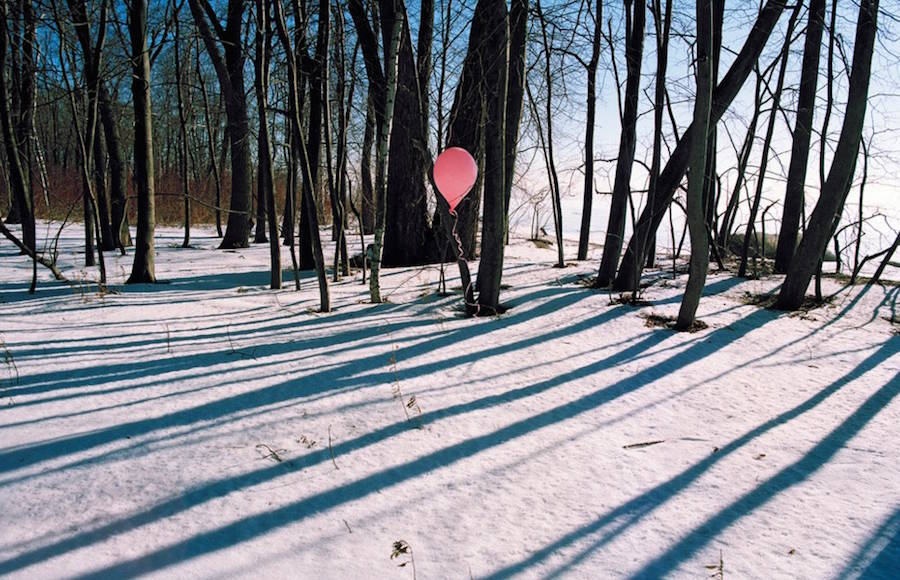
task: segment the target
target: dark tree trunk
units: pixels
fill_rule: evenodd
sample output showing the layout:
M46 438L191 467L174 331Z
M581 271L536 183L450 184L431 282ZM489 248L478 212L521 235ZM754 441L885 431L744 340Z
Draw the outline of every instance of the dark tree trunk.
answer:
M525 73L529 0L511 0L509 16L509 63L506 104L505 151L505 196L504 201L506 209L507 231L508 238L508 217L518 146L519 131L522 113L525 87Z
M372 154L376 128L374 106L370 87L367 103L362 151L360 179L361 202L360 206L362 226L364 233L370 235L374 232L374 207L373 194L374 190L372 172Z
M714 80L712 75L713 23L713 9L712 0L696 0L697 41L696 50L696 95L692 125L696 134L691 146L687 198L687 220L690 234L691 250L689 275L676 323L676 330L687 330L692 328L706 278L709 262L709 247L705 213L704 193L706 158L708 152L707 139L710 128L710 113Z
M671 26L673 0L666 0L664 11L658 0L653 0L654 23L656 34L657 53L656 74L654 93L654 131L652 155L647 198L647 206L651 212L655 210L661 162L663 119L666 95L665 84L668 59L668 48ZM641 253L647 255L646 265L651 268L655 259L655 236L651 239L638 239L638 245Z
M255 89L259 119L259 145L258 152L261 189L257 192L261 203L265 201L266 213L264 217L269 229L270 263L270 289L280 289L282 285L280 247L274 195L274 175L266 110L268 106L269 42L270 38L269 9L269 2L265 0L256 0L257 21L255 67Z
M818 76L818 70L825 14L825 0L811 0L809 10L809 19L807 27L797 106L797 115L793 135L791 156L786 186L785 199L775 259L775 271L779 273L787 272L796 249L805 198L804 191L808 162Z
M117 242L110 219L110 208L106 176L106 155L101 133L97 127L93 140L93 153L92 157L93 165L94 191L97 202L97 211L99 222L100 239L103 251L114 251L117 247Z
M625 4L626 16L626 53L627 73L622 125L610 211L602 256L596 286L606 287L613 281L624 241L626 219L631 191L631 176L636 140L636 130L645 21L645 0L627 0Z
M877 26L878 0L862 0L860 4L845 116L831 168L815 208L811 214L808 227L793 258L777 300L776 306L781 309L792 310L799 308L804 300L807 287L823 255L832 231L832 225L841 213L844 199L852 179L859 148L866 111L872 59Z
M99 111L109 164L109 190L111 201L111 226L114 233L116 246L123 252L125 247L132 245L132 241L127 218L127 205L125 171L121 150L121 142L115 113L105 83L101 81L99 89Z
M25 0L20 7L21 17L7 18L5 6L2 16L4 21L0 33L9 36L8 27L11 22L17 27L13 35L12 95L4 77L3 82L3 136L12 191L12 204L6 223L22 223L23 244L32 251L36 251L36 234L30 156L30 142L33 131L33 116L35 92L35 76L34 53L36 19L31 0ZM9 39L4 37L2 59L0 63L0 73L5 74L6 53ZM10 101L15 110L10 111Z
M155 218L154 185L154 168L152 134L152 113L150 95L150 61L146 41L147 17L147 0L133 0L129 14L129 29L131 44L131 56L133 69L132 80L132 98L134 106L134 168L137 197L138 220L134 262L128 283L155 283L155 257L154 240Z
M0 92L0 119L6 153L9 178L13 194L13 208L17 214L8 223L21 223L23 232L22 244L32 252L36 251L35 225L33 207L33 193L30 182L26 153L22 146L27 147L27 140L24 144L19 140L20 129L23 125L27 125L22 129L30 139L30 121L19 119L19 126L14 126L10 108L10 93L5 74L5 69L8 46L8 26L10 22L7 16L6 4L4 1L0 14L0 37ZM33 84L34 67L30 65L31 72L18 77L19 85L14 87L13 93L20 93L16 99L22 107L21 101L30 99L27 109L31 111L34 97ZM33 44L34 34L34 21L25 27L32 31L25 34ZM26 2L28 11L31 11L30 2ZM28 48L24 50L31 55L32 49ZM26 81L23 76L32 79ZM28 55L27 60L33 58ZM30 83L32 88L28 89Z
M398 3L397 11L403 11L403 26L399 52L397 78L398 82L389 156L383 265L387 267L417 265L428 262L428 242L432 236L428 221L428 212L425 182L429 160L426 128L427 112L422 109L424 102L421 94L408 23L402 3ZM392 8L393 0L381 0L382 31L387 45L395 13Z
M191 224L191 201L189 189L189 155L188 132L188 122L184 91L184 69L182 65L182 59L180 43L180 18L176 15L174 19L175 26L174 31L174 46L177 106L179 123L179 170L183 200L183 215L184 233L182 247L186 248L190 247Z
M485 21L487 34L483 37L482 80L481 87L485 101L484 150L484 203L481 245L481 256L478 273L478 306L483 313L491 314L503 311L499 302L506 234L506 209L505 205L506 179L505 173L506 161L505 152L508 56L508 14L505 0L480 0L479 4L485 4Z
M586 67L587 77L587 107L585 137L585 171L584 180L582 216L577 257L578 260L586 260L590 236L590 229L594 188L593 176L594 164L594 133L596 121L596 77L601 49L602 33L602 0L596 0L596 6L594 16L594 30L591 57Z
M252 194L250 160L251 149L249 140L250 132L248 112L244 89L244 71L245 53L242 40L242 20L245 4L240 0L228 0L226 24L222 26L209 0L188 0L192 15L215 68L224 98L231 152L231 191L230 210L221 249L248 247L251 224ZM217 43L222 43L223 50L221 55Z

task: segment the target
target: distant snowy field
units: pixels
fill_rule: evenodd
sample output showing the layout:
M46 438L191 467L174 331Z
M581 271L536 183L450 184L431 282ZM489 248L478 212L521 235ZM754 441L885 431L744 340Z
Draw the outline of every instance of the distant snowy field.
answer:
M499 318L461 318L457 271L449 267L451 296L436 295L437 267L388 269L382 278L387 304L372 305L358 275L331 285L333 313L319 315L315 278L305 273L301 292L295 292L287 271L285 290L268 291L268 249L264 244L236 252L220 252L210 230L194 229L194 248L181 250L178 228L158 228L157 276L167 284L124 287L133 257L106 256L114 293L98 295L95 270L82 271L78 225L64 232L60 261L74 285L51 282L43 270L37 296L26 295L30 266L5 239L0 244L0 576L18 578L414 578L711 578L900 578L900 337L898 333L898 286L841 291L830 306L793 316L745 304L744 296L776 289L781 278L745 281L713 274L698 315L710 328L690 335L646 326L643 315L676 314L685 278L657 277L642 308L612 304L610 295L577 284L596 269L597 259L561 270L551 268L556 252L516 238L507 251L502 300L513 307ZM391 559L394 542L403 540L412 551Z

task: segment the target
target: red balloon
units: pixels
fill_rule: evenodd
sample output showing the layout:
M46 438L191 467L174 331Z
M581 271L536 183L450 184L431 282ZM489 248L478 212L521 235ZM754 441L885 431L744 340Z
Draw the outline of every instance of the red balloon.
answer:
M469 152L459 147L451 147L442 152L435 161L433 170L434 180L439 191L449 204L451 212L458 205L471 189L476 181L478 170L476 162Z

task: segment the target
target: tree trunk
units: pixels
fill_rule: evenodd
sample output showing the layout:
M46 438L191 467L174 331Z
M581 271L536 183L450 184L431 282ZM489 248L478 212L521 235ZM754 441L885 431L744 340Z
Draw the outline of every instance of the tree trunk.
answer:
M428 221L428 208L425 181L429 163L426 124L428 111L421 108L425 103L420 90L408 22L402 2L398 2L396 11L391 6L394 0L381 0L382 31L387 46L391 29L388 25L396 16L404 19L398 57L396 101L391 135L388 174L383 262L384 266L403 266L424 264L429 261L429 243L433 237Z
M602 34L602 0L596 0L596 6L594 16L594 30L591 57L586 68L587 74L587 107L585 137L585 167L582 216L577 257L578 260L586 260L589 242L592 207L592 203L594 192L593 171L594 167L594 133L596 121L596 77L601 48Z
M127 193L124 163L122 159L121 144L116 115L113 110L110 97L105 83L101 80L99 91L99 112L109 165L109 195L111 202L111 226L114 233L116 246L123 254L125 247L132 246L132 242L127 215Z
M258 155L262 189L258 191L259 201L266 200L266 213L265 218L269 228L270 264L270 289L278 289L282 287L280 248L274 190L274 175L267 117L268 75L269 66L268 62L270 29L268 10L269 2L265 0L256 0L257 26L255 48L256 52L254 64L255 72L255 88L259 121L259 144Z
M636 130L645 21L645 0L627 0L625 4L626 16L626 53L627 73L622 125L610 211L603 252L596 285L600 287L607 287L614 280L624 240L627 210L631 193L631 176L636 140Z
M776 307L787 310L796 310L803 302L807 288L826 248L834 220L840 215L845 195L852 179L859 148L867 105L868 90L877 24L878 0L862 0L860 5L845 115L833 162L817 203L811 215L806 232L793 258L777 300Z
M656 77L654 91L654 133L651 165L647 198L647 207L653 212L656 202L661 161L663 122L663 116L666 95L665 84L668 59L668 46L671 27L672 11L672 0L666 0L664 13L659 0L653 0L653 10L657 49ZM641 253L647 255L646 263L648 267L652 266L656 251L654 239L638 239L638 245Z
M152 134L152 113L150 95L150 61L146 43L147 15L147 0L132 0L128 24L131 43L131 56L133 69L132 80L132 97L134 108L134 174L137 196L138 223L135 244L135 255L131 274L127 283L155 283L155 265L154 232L155 227L154 168Z
M506 122L509 27L506 0L479 0L487 5L486 23L487 34L484 38L484 55L482 63L482 90L485 101L486 119L484 130L484 203L481 245L481 256L478 273L478 309L487 315L503 311L499 301L506 234L505 182L506 152L505 146ZM539 1L535 7L540 10Z
M251 150L249 141L250 133L249 120L244 90L244 68L245 54L242 39L243 16L245 3L240 0L228 0L226 22L224 28L220 23L213 7L208 0L188 0L194 20L217 74L224 98L231 152L231 193L230 208L225 233L220 248L226 249L247 247L249 243L252 197L250 159ZM224 57L220 54L217 42L222 44Z
M508 216L518 148L518 141L525 89L525 73L529 0L512 0L509 13L509 66L507 84L505 142L505 198L507 239L508 243Z
M646 261L645 252L638 249L638 240L653 238L667 210L688 166L690 148L695 129L690 125L679 141L660 175L656 202L653 208L646 207L642 212L626 251L613 286L616 290L625 291L633 289ZM737 94L752 69L785 7L785 0L768 0L731 67L713 92L710 123L717 123Z
M712 22L713 18L712 0L697 0L696 6L697 40L696 65L696 96L692 125L695 135L691 145L687 198L687 221L689 229L691 248L689 275L676 323L676 330L687 330L692 327L705 282L709 263L709 239L706 228L705 207L703 196L705 179L706 157L708 152L707 141L710 125L710 114L714 81L712 74L711 56L713 40Z
M215 194L215 204L214 213L217 232L218 237L223 237L221 218L221 181L219 169L219 165L216 160L215 141L213 134L212 122L208 94L200 63L200 49L198 45L195 55L196 58L195 62L197 81L200 87L202 98L203 108L210 168L214 178Z
M22 30L15 30L13 42L18 45L17 39L21 33L21 46L15 46L13 51L12 78L13 90L11 95L5 77L2 86L3 131L9 175L12 188L12 204L10 213L7 217L7 223L22 223L22 241L27 248L36 251L36 234L29 148L33 127L33 116L35 92L35 76L34 53L36 20L31 0L25 0L21 5ZM9 35L8 27L11 22L17 25L21 21L18 17L8 20L5 7L2 16L4 21L0 33ZM5 67L8 38L3 38L3 54L0 58L0 72L5 75ZM10 99L16 110L14 115L10 108ZM20 53L20 60L15 53Z
M291 120L292 138L296 144L304 179L303 196L301 211L306 211L307 234L311 241L311 247L315 263L320 297L320 312L330 312L330 298L318 226L318 219L315 209L312 186L315 181L315 176L311 161L307 153L310 149L305 142L301 120L302 106L300 100L299 73L296 53L289 37L280 0L274 3L276 27L282 45L287 56L289 97L290 101L289 112ZM319 9L319 28L317 36L317 59L323 66L327 66L327 53L329 20L327 0L320 0ZM321 93L317 97L315 91L311 88L312 99L310 106L311 116L316 99L322 99ZM322 137L312 129L316 118L310 117L310 134ZM293 0L292 5L295 16L300 10L297 0ZM321 105L318 111L321 115Z
M183 214L184 232L182 248L190 248L191 216L191 202L189 188L189 168L188 157L189 153L188 136L188 123L185 99L183 92L184 83L180 39L180 20L177 14L174 18L174 46L176 94L179 124L180 151L179 155L180 165L179 170L183 199Z
M363 232L368 235L374 233L374 193L373 179L371 171L372 163L372 154L376 128L373 98L371 94L372 90L370 87L367 102L361 162L360 182L361 200L360 207Z
M797 105L797 115L793 135L791 156L787 180L785 198L775 260L775 270L778 274L787 272L796 249L805 198L804 191L809 154L817 84L825 11L825 0L811 0L810 5Z

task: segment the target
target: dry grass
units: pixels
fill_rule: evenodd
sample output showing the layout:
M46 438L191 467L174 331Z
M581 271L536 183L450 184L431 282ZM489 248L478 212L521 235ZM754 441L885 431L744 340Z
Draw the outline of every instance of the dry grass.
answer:
M655 314L646 314L641 316L645 321L645 326L653 328L664 328L672 330L675 330L676 318L671 316L667 316ZM689 327L685 332L694 333L708 328L708 324L699 319L694 321L690 328Z
M768 309L773 309L777 301L777 294L771 293L753 293L745 291L741 297L742 303ZM825 296L821 302L811 297L806 297L804 301L797 310L806 313L821 307L830 305L833 302L834 296Z

